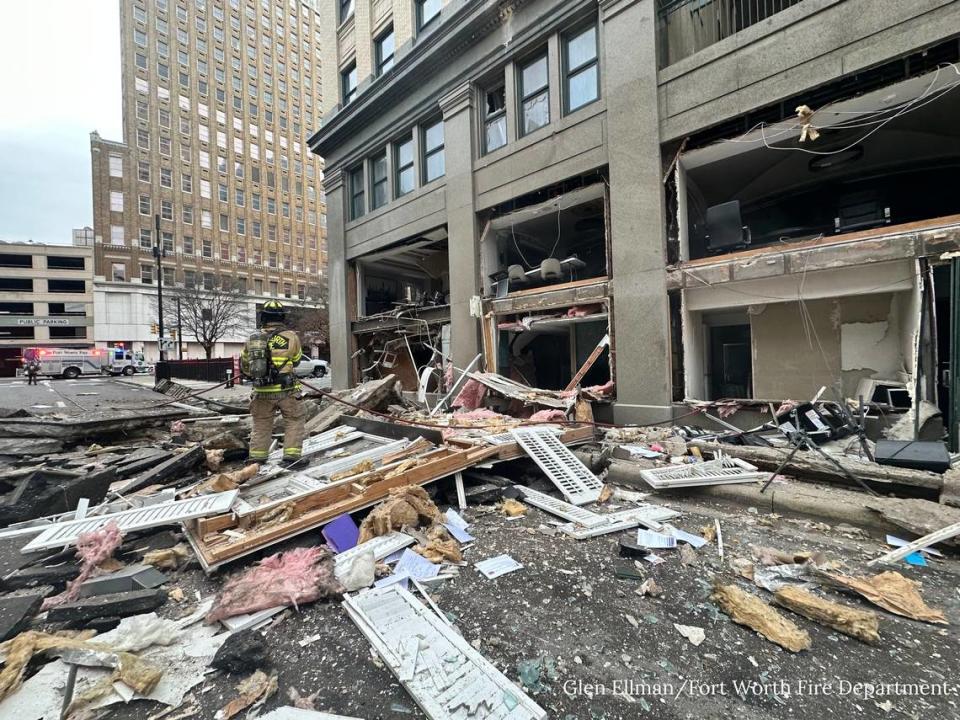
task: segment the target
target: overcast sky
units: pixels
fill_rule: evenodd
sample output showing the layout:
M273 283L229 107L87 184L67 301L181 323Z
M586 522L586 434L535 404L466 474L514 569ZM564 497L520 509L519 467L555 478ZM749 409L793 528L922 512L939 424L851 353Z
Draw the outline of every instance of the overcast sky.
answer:
M0 240L70 244L72 228L92 225L92 208L89 133L96 129L107 139L122 140L120 72L119 3L115 0L5 0L0 25Z

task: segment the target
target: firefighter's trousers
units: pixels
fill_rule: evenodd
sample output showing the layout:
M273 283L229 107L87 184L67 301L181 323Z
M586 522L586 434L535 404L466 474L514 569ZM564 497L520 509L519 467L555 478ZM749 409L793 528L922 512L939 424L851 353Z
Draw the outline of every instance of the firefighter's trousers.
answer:
M249 455L252 459L265 459L268 455L275 415L278 408L283 418L285 428L283 454L285 458L301 458L306 412L303 402L297 395L298 390L292 389L278 392L259 392L255 390L251 393L250 410L252 421L252 430L250 442Z

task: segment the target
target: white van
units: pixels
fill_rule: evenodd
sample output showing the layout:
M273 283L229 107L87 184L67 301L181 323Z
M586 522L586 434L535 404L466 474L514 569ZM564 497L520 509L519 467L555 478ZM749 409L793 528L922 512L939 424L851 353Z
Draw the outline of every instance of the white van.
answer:
M103 350L106 355L105 365L104 370L112 375L120 375L131 376L137 373L148 373L151 367L145 363L143 353L138 351L134 351L127 349L114 347Z

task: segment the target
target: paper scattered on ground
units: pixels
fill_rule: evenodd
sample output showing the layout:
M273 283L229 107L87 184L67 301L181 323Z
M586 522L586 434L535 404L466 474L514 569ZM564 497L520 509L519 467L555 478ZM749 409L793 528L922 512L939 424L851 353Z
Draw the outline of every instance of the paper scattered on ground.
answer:
M674 537L677 541L686 543L698 549L708 543L707 540L699 535L692 534L665 523L664 527L666 532Z
M420 579L435 577L440 572L440 566L431 562L415 552L409 549L405 549L394 569L394 575L404 575L411 578Z
M500 555L477 563L473 566L486 577L489 579L494 579L508 573L521 569L523 566L508 555Z
M664 549L675 548L678 540L674 537L648 530L642 529L637 530L637 542L639 546L658 549Z

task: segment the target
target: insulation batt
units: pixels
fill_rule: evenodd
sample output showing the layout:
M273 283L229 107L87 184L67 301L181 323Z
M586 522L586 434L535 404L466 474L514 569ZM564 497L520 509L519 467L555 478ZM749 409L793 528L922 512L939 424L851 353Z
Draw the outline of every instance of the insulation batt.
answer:
M334 566L331 553L325 548L320 546L294 549L267 557L250 570L231 579L225 586L222 593L206 619L208 623L241 614L251 613L268 608L283 605L299 605L326 598L339 598L345 590L334 575Z
M76 553L81 562L81 569L79 575L68 584L64 592L46 599L41 608L41 612L65 603L75 601L79 595L81 584L95 574L99 565L112 556L117 547L122 543L122 533L114 521L110 521L100 529L81 534L78 538L76 544Z
M453 407L461 407L467 410L474 410L480 406L487 391L487 387L471 377L463 386L452 404Z
M589 393L597 395L604 395L612 393L615 387L615 381L611 380L606 383L601 385L591 386L583 389L584 393Z
M580 317L584 317L602 312L604 308L599 304L592 304L590 305L576 305L569 308L565 314L565 317L571 318Z
M535 412L528 420L535 422L545 422L566 421L566 415L563 411L556 409L546 409Z

